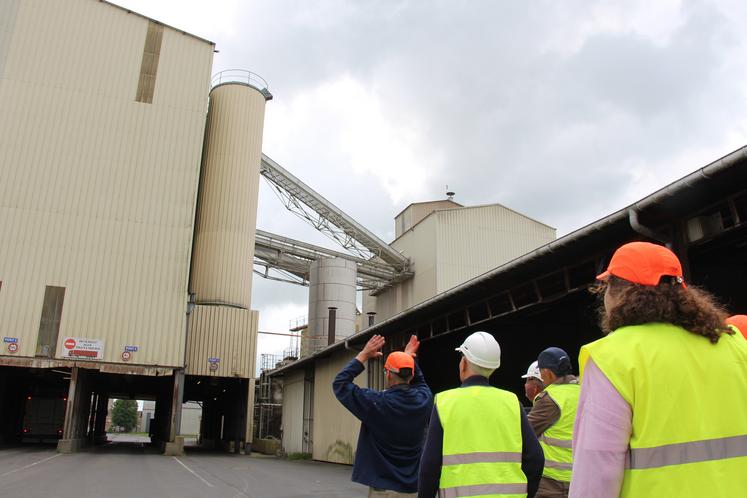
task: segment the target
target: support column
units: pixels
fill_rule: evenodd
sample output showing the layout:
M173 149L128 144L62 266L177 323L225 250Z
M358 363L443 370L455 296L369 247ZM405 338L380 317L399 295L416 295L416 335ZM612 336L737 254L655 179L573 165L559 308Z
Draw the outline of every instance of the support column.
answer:
M245 435L243 449L245 454L250 455L253 441L254 418L255 388L255 379L247 379L246 382L247 385L246 390L246 408Z
M99 393L96 408L96 418L94 424L94 444L103 444L107 442L106 433L106 418L108 414L108 393Z
M164 452L167 455L184 455L184 438L180 436L181 414L183 397L184 381L184 369L174 370L173 379L173 388L171 400L170 415L168 421L168 440L165 445Z
M70 380L63 432L63 438L58 443L57 450L61 453L72 453L77 451L85 444L86 428L88 421L88 411L90 408L90 397L89 384L86 371L77 367L73 367Z

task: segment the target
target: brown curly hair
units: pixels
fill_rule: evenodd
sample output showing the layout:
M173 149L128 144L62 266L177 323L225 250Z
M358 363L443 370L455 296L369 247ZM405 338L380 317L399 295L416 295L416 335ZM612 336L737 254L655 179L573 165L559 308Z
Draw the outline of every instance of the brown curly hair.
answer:
M594 286L592 290L599 298L599 322L605 334L624 326L637 325L656 322L677 325L692 333L706 337L712 343L716 344L722 334L735 334L724 322L728 314L712 295L705 291L690 285L686 289L682 284L671 278L663 277L661 282L656 286L647 286L634 283L612 276L605 281ZM605 309L603 298L605 292L610 292L617 304L609 310Z

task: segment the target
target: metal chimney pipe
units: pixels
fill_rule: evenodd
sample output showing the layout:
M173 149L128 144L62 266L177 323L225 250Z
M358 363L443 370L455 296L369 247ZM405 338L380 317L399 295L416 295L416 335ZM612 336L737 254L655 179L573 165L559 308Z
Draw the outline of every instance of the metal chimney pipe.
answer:
M337 307L329 307L328 330L328 345L331 345L335 343L336 329L336 315Z

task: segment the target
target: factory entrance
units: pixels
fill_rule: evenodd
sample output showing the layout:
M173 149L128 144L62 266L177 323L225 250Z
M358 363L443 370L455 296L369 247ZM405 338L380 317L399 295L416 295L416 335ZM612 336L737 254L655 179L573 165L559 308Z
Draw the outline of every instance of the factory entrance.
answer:
M174 414L181 411L172 408L181 405L179 375L138 375L106 372L74 366L58 366L54 368L41 368L1 365L0 373L0 445L37 444L56 445L60 452L75 452L85 447L108 442L106 431L112 427L111 415L112 403L115 399L128 400L151 400L152 408L148 423L148 432L152 443L162 450L175 439L178 421Z
M202 409L199 424L199 433L196 439L196 446L188 446L185 450L197 450L239 453L250 453L251 444L254 383L253 379L189 375L185 377L184 401L199 405ZM186 427L182 419L182 433Z

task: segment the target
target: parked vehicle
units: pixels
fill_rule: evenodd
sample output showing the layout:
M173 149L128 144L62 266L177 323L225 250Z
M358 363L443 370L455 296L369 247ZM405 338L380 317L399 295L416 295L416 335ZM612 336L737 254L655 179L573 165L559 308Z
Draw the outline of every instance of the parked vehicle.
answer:
M24 413L21 438L25 441L54 442L62 437L67 397L51 397L27 396Z

